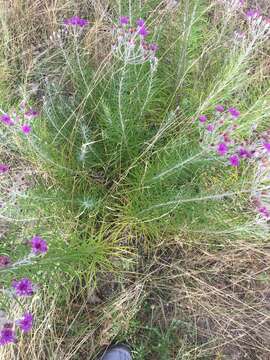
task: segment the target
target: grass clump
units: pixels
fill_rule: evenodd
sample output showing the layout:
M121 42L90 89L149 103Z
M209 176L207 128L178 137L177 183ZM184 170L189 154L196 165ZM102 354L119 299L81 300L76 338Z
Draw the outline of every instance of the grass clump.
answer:
M269 103L268 80L261 77L261 58L270 30L268 20L257 15L247 16L241 7L205 1L162 2L153 0L148 2L109 4L101 10L97 4L90 9L83 0L74 10L74 4L60 4L55 9L33 8L34 13L46 15L36 34L37 48L21 59L17 53L22 38L30 42L34 34L13 27L12 19L21 13L14 8L8 13L4 7L2 19L4 35L1 47L11 79L8 99L1 95L1 162L9 163L10 169L1 172L2 205L0 212L7 233L0 252L9 257L16 248L12 263L3 268L5 288L9 288L12 279L30 277L45 288L41 296L53 300L48 322L55 327L56 342L50 348L39 349L39 356L31 347L28 354L42 358L54 354L66 359L80 356L86 342L92 339L92 356L98 346L125 335L132 339L133 322L143 305L143 301L154 293L164 301L170 302L174 294L172 278L182 278L173 253L166 261L173 275L156 259L149 263L157 249L166 252L171 243L177 254L180 239L184 244L209 244L210 249L245 240L262 242L268 238L269 206L269 151L270 147L268 127ZM182 335L178 310L165 329L157 325L145 328L143 334L150 332L150 343L157 343L157 347L150 346L151 355L159 353L162 358L188 358L188 353L206 357L199 344L193 352L190 345L196 341L194 336L183 340L180 349L171 349L174 339ZM36 234L42 235L49 245L48 255L20 263L28 255L27 242ZM108 273L116 287L103 297L94 290L107 282L103 279ZM99 304L90 316L92 324L88 324L88 304L92 302ZM69 317L78 303L83 304L70 324ZM148 344L142 343L141 353L136 355L138 359L150 355L145 353ZM164 300L158 289L165 289L168 281L168 298ZM39 42L46 36L51 39L44 49ZM9 316L16 319L21 310L15 307ZM61 313L53 316L58 310L68 314L66 324L61 318ZM26 17L30 29L35 29L36 22ZM34 312L39 308L34 297L30 306ZM196 282L188 281L180 286L194 287ZM90 20L73 16L75 10ZM36 347L35 337L30 340L30 346ZM49 330L42 324L43 337ZM99 42L102 49L94 50ZM21 12L25 7L17 4ZM161 268L167 274L163 278ZM149 278L155 285L149 285Z

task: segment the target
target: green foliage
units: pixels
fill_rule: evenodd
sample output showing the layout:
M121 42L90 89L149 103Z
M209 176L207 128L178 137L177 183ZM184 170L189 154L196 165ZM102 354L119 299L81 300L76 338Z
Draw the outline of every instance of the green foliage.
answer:
M219 28L208 19L213 6L195 0L191 2L184 1L176 10L166 12L154 23L154 16L158 9L158 2L130 8L121 8L121 13L132 13L132 18L147 17L152 31L160 46L157 70L153 70L148 62L132 65L112 56L111 62L104 61L99 65L89 61L91 54L77 35L62 46L51 50L51 56L42 60L35 68L34 76L39 77L49 69L55 69L41 86L44 95L42 116L34 122L34 134L26 145L22 139L17 141L21 152L43 173L47 174L49 181L42 185L42 195L35 202L35 195L28 197L22 214L27 218L30 213L36 212L47 218L57 215L58 221L69 229L71 222L80 239L80 232L87 233L91 230L91 237L102 228L109 229L110 234L126 231L135 234L143 233L150 238L158 237L166 233L172 235L180 232L204 232L215 234L243 227L251 221L248 213L239 215L239 209L246 205L251 178L241 176L241 171L231 169L205 153L200 146L198 127L194 120L200 111L210 111L219 99L229 105L237 105L240 89L246 86L246 69L249 63L245 50L231 48L223 45L233 27L233 19L224 19L231 26ZM265 94L257 97L257 104L243 120L238 135L240 139L249 131L250 121L257 110L256 118L259 122L266 117L259 112L260 105L265 102ZM61 66L62 72L56 71Z
M197 357L196 345L199 350L200 344L198 340L198 335L193 324L175 319L169 320L168 318L164 323L163 318L155 319L157 310L155 305L150 305L151 301L145 301L142 308L134 319L130 323L128 329L117 336L117 341L122 342L128 342L132 349L132 355L135 360L157 359L162 360L182 360L201 359L208 360L212 357L206 355Z
M203 241L221 243L226 239L243 238L247 234L257 239L266 238L265 232L255 226L250 203L250 192L254 175L252 167L241 166L236 169L225 165L223 161L205 151L202 146L197 118L202 113L212 116L214 106L219 103L240 108L242 114L240 126L235 133L239 142L250 136L252 124L264 131L270 112L267 80L260 80L256 68L261 43L254 43L252 48L234 45L232 38L236 25L234 16L229 14L215 22L214 18L215 4L197 0L183 0L173 9L166 8L163 2L152 0L115 3L111 4L113 19L106 24L110 29L120 13L130 15L133 21L140 17L145 18L151 32L148 40L159 44L157 68L148 61L134 64L115 56L112 50L99 59L89 43L92 34L70 33L66 40L44 50L33 63L9 105L15 106L22 95L28 92L29 82L38 82L39 92L33 95L31 101L41 107L41 116L33 121L33 131L27 138L11 129L0 130L2 160L15 159L14 166L23 171L22 157L33 171L31 175L35 180L23 194L12 193L13 197L7 201L0 214L10 227L8 236L0 247L0 254L12 254L16 248L15 262L28 254L29 248L26 242L35 234L41 234L49 243L49 252L46 257L23 266L4 269L6 286L15 277L28 276L54 292L63 274L67 285L63 287L63 295L74 291L74 281L82 288L86 284L96 284L98 272L118 271L132 252L134 244L143 242L142 246L153 249L164 239L181 235L185 241ZM181 332L176 322L165 331L155 326L143 329L148 338L139 345L135 359L144 359L150 354L159 354L160 359L173 358L171 353L172 345ZM0 93L3 112L11 111L4 100L0 83ZM3 198L7 197L8 190L2 184ZM111 48L111 33L106 40Z

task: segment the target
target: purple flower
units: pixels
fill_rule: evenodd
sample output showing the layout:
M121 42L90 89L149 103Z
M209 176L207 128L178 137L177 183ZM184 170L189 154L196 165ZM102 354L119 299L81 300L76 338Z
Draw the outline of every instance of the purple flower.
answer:
M143 26L139 29L138 34L144 38L148 36L149 32L147 28L144 26Z
M225 109L224 108L222 105L217 105L215 108L217 112L224 112Z
M139 18L136 22L139 27L143 27L145 25L145 21L144 20L140 18L140 20Z
M238 152L239 157L242 158L250 158L252 157L252 153L248 150L244 148L240 148Z
M15 343L16 339L15 336L15 332L9 327L4 327L0 332L0 345L3 345L1 346L11 343Z
M234 167L238 167L240 163L239 158L239 157L235 154L229 157L229 159L230 165Z
M1 121L5 124L10 126L14 125L14 122L8 114L2 114L0 117L0 121Z
M43 254L47 252L48 250L48 246L46 241L40 237L38 236L34 236L31 240L31 245L33 253L38 254Z
M26 111L24 115L26 116L24 117L31 119L37 117L39 115L38 111L37 111L32 108L31 108L27 111Z
M11 262L10 258L9 257L4 255L0 255L0 268L3 267L4 267L8 266Z
M32 296L34 293L34 287L31 281L27 278L22 278L21 280L17 281L14 280L12 283L12 286L15 290L17 296Z
M261 206L258 210L261 214L268 218L269 216L270 218L270 213L266 207L264 205L262 208Z
M220 143L217 148L217 151L219 155L224 156L228 151L228 146L224 143Z
M77 16L75 16L64 20L64 24L67 25L83 27L87 26L89 23L89 21L85 19L83 19Z
M214 130L214 125L210 124L208 125L207 125L206 129L208 130L206 131L213 132Z
M5 164L0 164L0 174L1 174L5 173L9 171L9 166Z
M263 145L265 149L269 152L270 152L270 143L268 142L264 142Z
M28 134L30 133L32 129L31 130L31 126L27 124L23 124L21 127L22 132L27 135Z
M247 18L256 18L260 16L260 11L256 9L249 9L246 13Z
M203 123L207 121L207 117L204 115L200 115L198 118L201 123Z
M25 313L21 319L17 321L16 322L16 323L20 328L23 332L29 332L31 329L33 325L33 315L30 313Z
M239 110L233 107L232 107L228 109L228 111L231 115L232 117L237 118L241 115L240 114Z
M127 25L129 22L129 17L127 16L121 16L119 19L120 26L121 25Z
M149 44L149 49L154 52L156 52L158 49L158 45L154 43L150 43L152 44Z

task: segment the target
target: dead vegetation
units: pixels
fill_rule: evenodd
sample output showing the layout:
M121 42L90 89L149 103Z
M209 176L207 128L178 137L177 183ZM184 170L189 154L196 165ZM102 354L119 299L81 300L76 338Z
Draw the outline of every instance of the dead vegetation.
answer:
M54 350L60 360L93 358L98 349L126 336L128 340L136 342L134 338L143 339L144 333L140 326L134 330L130 328L133 318L149 326L158 326L164 331L174 320L183 324L177 329L178 343L171 344L170 354L172 360L182 355L183 359L266 360L270 358L270 246L244 242L217 246L189 245L173 241L156 248L138 254L138 266L134 268L124 269L122 274L100 274L95 293L90 293L86 283L84 293L77 294L66 308L66 314L56 312L49 320L50 326L54 327L57 343ZM14 61L13 71L9 75L13 80L20 71L31 72L35 51L45 45L52 33L57 30L59 15L76 13L93 12L94 26L86 37L86 46L95 48L96 60L103 58L106 51L107 28L104 24L109 17L110 6L104 7L100 1L95 2L81 1L79 6L76 2L56 1L26 1L12 0L4 5L12 37L5 40L7 60ZM39 352L34 349L21 352L19 359L45 359L46 350ZM16 67L16 58L23 53L21 68ZM263 11L268 11L269 3L262 0ZM37 339L33 339L29 346L41 345ZM269 66L269 61L264 59L262 69ZM53 328L46 328L44 334L51 332ZM150 305L151 311L144 306L146 302Z

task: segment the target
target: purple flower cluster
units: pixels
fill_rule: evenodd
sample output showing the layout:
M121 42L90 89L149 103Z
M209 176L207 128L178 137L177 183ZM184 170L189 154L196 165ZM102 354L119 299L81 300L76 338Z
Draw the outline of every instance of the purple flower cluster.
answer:
M209 123L206 115L199 115L198 119L203 129L202 141L202 145L207 147L212 152L214 151L217 155L223 158L227 158L227 163L233 167L238 167L240 164L240 160L249 157L246 155L251 153L247 148L248 144L243 144L239 147L233 137L234 133L238 126L237 124L237 120L241 115L239 110L233 107L229 107L226 112L224 105L218 104L215 108L215 112L213 121Z
M223 105L216 105L212 123L208 123L208 117L202 114L198 118L198 122L201 132L201 146L209 153L213 154L222 160L225 160L228 165L238 168L242 161L247 161L252 164L255 172L254 183L251 190L253 207L255 208L260 222L266 221L270 221L270 194L269 190L259 190L269 186L270 174L270 130L259 135L254 128L251 138L240 143L235 133L238 127L237 122L241 114L237 108L231 107L226 110Z
M7 126L14 126L16 127L26 135L27 135L32 131L32 127L28 122L39 116L39 112L36 110L27 105L28 104L24 101L23 101L19 104L18 108L18 112L14 111L11 116L8 114L4 114L0 115L0 122Z
M36 234L32 239L28 242L31 247L31 253L25 258L14 263L14 265L16 265L27 262L27 260L33 257L33 256L44 255L48 252L48 245L46 241ZM4 255L0 255L0 268L5 267L11 265L11 260L9 256Z
M264 221L270 221L270 194L269 189L260 190L261 187L269 186L270 172L270 129L261 135L260 138L256 144L256 150L254 156L254 165L257 170L255 174L253 187L254 189L252 198L253 204L257 211L259 220Z
M256 35L258 37L260 34L260 37L265 37L269 36L270 30L270 18L262 15L260 10L258 9L250 9L245 12L246 18L248 23L252 34Z
M114 43L112 47L114 54L123 60L127 63L132 64L141 64L150 61L151 66L155 69L157 62L156 53L158 50L158 45L154 43L147 42L146 39L150 33L146 25L145 20L140 18L136 20L136 24L133 28L131 25L130 18L127 16L121 16L119 19L119 24L113 28L113 33Z
M261 15L260 11L257 9L250 9L246 11L246 17L249 19L254 19L260 17Z
M31 331L33 325L33 321L34 319L32 314L28 312L27 312L25 313L24 313L21 319L17 320L13 323L7 320L6 324L5 322L4 324L0 330L0 346L9 345L7 344L15 343L16 341L16 331L15 326L17 325L20 330L25 333L27 333Z
M70 18L64 20L64 24L68 26L80 27L82 28L88 25L89 25L89 21L85 19L81 18L77 16L74 16Z
M235 30L233 39L236 44L240 43L238 42L244 43L244 39L246 43L246 46L251 44L250 40L252 37L252 42L254 45L260 41L265 41L269 38L270 32L270 17L263 16L261 11L257 8L250 8L244 11L241 8L241 13L239 13L239 19L242 14L244 14L244 18L248 26L248 31L243 31L239 29ZM236 10L240 10L240 6L230 6ZM238 0L230 0L235 2ZM243 1L242 6L245 5ZM237 23L241 24L241 21ZM229 6L228 9L229 11Z
M0 345L5 345L16 342L16 333L15 326L17 325L21 331L26 333L30 331L33 325L33 315L29 312L25 312L21 318L12 322L10 320L6 320L3 325L0 329ZM37 286L28 278L22 278L17 280L13 280L11 285L12 291L13 296L26 298L32 296L37 290ZM44 255L48 250L48 246L46 241L36 234L29 242L29 244L31 247L31 254L26 258L16 262L14 266L27 261L27 259L41 254ZM9 266L13 266L11 260L8 256L4 255L0 255L0 268L4 268Z
M24 134L28 135L32 129L29 122L39 116L38 111L29 106L26 101L22 101L18 106L18 111L12 111L12 115L8 114L0 114L0 121L6 126L13 126L21 130ZM29 312L25 312L19 320L11 321L4 317L4 321L1 321L0 326L0 346L1 346L16 342L16 326L23 332L29 332L33 325L33 315ZM8 267L18 267L23 264L31 264L32 258L37 256L46 254L48 250L47 242L36 234L28 243L31 248L31 252L25 257L13 263L8 255L0 255L0 269L2 270ZM14 279L11 284L11 289L9 289L8 293L15 297L23 297L27 298L33 295L37 290L37 286L27 277L19 279ZM8 164L0 163L0 175L8 172L10 168ZM70 23L75 24L76 20L79 26L84 26L83 23L73 18Z

